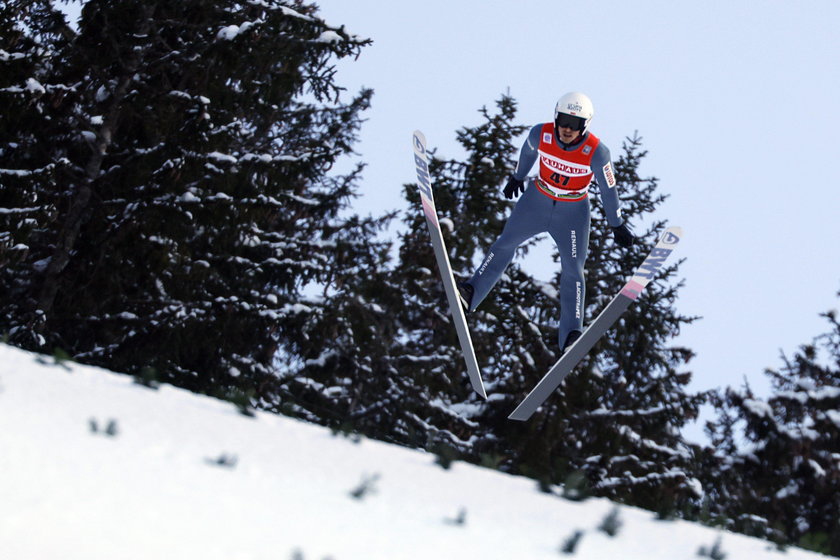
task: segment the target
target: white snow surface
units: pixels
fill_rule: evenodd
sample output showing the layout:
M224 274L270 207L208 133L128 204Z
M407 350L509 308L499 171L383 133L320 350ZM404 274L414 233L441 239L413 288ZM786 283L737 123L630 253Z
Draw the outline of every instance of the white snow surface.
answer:
M616 506L603 498L577 502L539 491L533 480L457 462L445 471L430 454L364 439L355 442L321 427L259 411L253 419L240 414L232 404L164 385L156 391L134 383L131 377L77 364L63 364L0 344L0 557L17 560L182 559L268 560L287 559L467 559L696 559L700 547L711 548L719 538L727 560L768 558L811 559L823 556L792 548L783 554L766 542L682 521L658 522L650 511L619 507L620 532L613 538L596 528ZM559 548L576 530L584 533L573 555L561 554ZM359 500L350 495L367 479L374 489Z

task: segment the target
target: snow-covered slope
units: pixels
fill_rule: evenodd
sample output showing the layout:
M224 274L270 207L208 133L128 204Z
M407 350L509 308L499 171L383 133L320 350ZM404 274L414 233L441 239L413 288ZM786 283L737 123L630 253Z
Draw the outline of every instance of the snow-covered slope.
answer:
M312 560L431 559L696 559L701 548L709 551L718 541L728 560L769 558L805 559L822 557L794 549L781 553L765 542L688 523L657 521L650 512L621 506L617 511L620 528L613 538L598 528L616 507L607 500L593 499L581 503L540 492L533 481L457 462L448 471L436 464L432 455L368 440L355 441L315 426L262 412L248 419L232 405L164 385L157 391L133 383L133 378L75 364L61 365L0 344L0 558L13 560L302 559ZM561 553L561 546L577 531L583 532L572 555Z

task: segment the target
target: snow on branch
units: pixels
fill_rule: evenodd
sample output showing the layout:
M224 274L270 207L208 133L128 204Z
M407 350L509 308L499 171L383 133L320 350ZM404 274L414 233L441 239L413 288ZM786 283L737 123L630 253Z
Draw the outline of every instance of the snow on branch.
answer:
M210 104L210 100L206 96L198 95L194 96L186 92L178 90L172 90L167 94L171 97L182 99L188 101L199 101L202 105L206 105Z
M668 407L661 405L659 406L645 409L631 410L610 410L603 408L596 409L588 413L588 416L595 417L618 417L631 418L654 415L660 414L667 411Z
M0 215L10 215L27 214L41 211L46 207L40 206L39 207L21 208L0 208Z
M229 154L217 151L213 151L205 154L188 151L184 155L197 159L208 160L212 160L215 162L236 165L240 163L256 163L271 164L281 162L287 163L292 162L304 161L313 157L313 155L310 151L300 155L293 155L287 154L275 155L263 153L247 153L242 155L234 154Z
M703 486L696 478L690 477L684 471L677 469L671 469L663 473L653 473L638 477L626 473L621 477L617 477L607 478L599 482L595 487L600 490L631 485L660 485L667 481L686 481L689 487L698 498L702 498L704 494Z
M323 352L317 358L313 359L308 359L304 361L305 366L310 367L325 367L328 362L339 356L337 351L332 349Z
M216 33L216 40L220 41L225 40L229 41L234 40L237 36L246 32L253 27L260 24L265 23L265 20L258 20L254 22L245 22L240 25L233 24L222 28Z
M44 85L34 78L29 78L23 86L11 86L4 88L0 88L0 92L16 94L28 93L37 97L55 91L72 92L76 92L76 87L59 84L50 84Z
M743 404L748 411L759 418L764 417L768 418L769 420L773 420L773 410L766 402L754 399L744 399Z
M248 0L249 5L271 11L280 11L284 16L298 19L307 22L319 24L326 28L314 42L334 44L344 41L363 42L367 40L354 34L348 33L343 26L338 27L332 26L320 19L303 14L291 8L264 0ZM216 35L216 41L230 41L254 27L265 23L265 19L259 19L254 21L247 21L241 24L232 24L219 29Z
M235 39L241 34L245 33L254 27L265 23L266 19L259 19L254 21L246 21L239 25L233 24L223 27L216 33L216 41L230 41ZM280 10L283 15L290 17L294 17L305 21L312 22L318 21L313 18L300 13L287 7L283 6L271 5L263 0L252 0L248 4L269 10Z
M51 173L59 165L65 166L70 165L70 161L66 158L62 158L55 163L51 163L41 168L29 170L25 169L6 169L0 168L0 176L27 177Z
M840 429L840 412L835 410L828 410L823 413L824 417L829 421L834 424L834 426Z
M233 165L237 164L239 160L235 157L231 155L222 153L217 151L207 153L207 158L222 163L228 163Z
M28 57L25 53L14 52L10 53L0 48L0 62L7 62L11 60L18 60Z
M840 388L827 386L803 391L783 391L776 394L777 398L784 398L804 404L806 403L808 399L815 401L830 400L840 398Z
M316 41L316 42L329 43L337 43L342 41L343 39L339 34L331 30L327 30L322 33Z
M691 454L686 450L679 450L669 447L661 445L654 441L643 437L628 426L618 426L618 432L632 441L650 450L676 457L691 459Z
M270 3L264 0L248 0L248 4L252 6L263 8L267 10L280 10L285 16L294 17L306 21L317 21L313 18L305 15L285 6L274 4L276 3Z

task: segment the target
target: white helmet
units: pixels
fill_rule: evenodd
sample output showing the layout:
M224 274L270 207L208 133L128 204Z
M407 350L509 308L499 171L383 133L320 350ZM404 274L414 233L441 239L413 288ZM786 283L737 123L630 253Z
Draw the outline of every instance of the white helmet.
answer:
M578 121L578 127L573 126L571 127L580 130L583 135L587 130L594 114L594 110L593 105L589 97L582 93L576 92L571 92L562 96L558 101L555 108L555 124L559 127L558 119L561 114L576 117L572 122ZM568 123L570 121L560 118Z

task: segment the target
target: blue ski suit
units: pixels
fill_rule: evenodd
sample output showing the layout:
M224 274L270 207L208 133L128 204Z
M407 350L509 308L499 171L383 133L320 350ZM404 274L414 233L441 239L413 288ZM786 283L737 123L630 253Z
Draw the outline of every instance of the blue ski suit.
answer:
M567 146L559 142L553 131L553 123L543 123L533 127L521 150L517 167L512 176L523 181L539 157L541 173L527 181L524 192L517 202L501 234L491 247L481 264L468 282L475 290L470 305L471 312L484 300L513 258L516 249L527 240L539 234L549 232L556 245L561 259L560 294L560 312L558 342L562 348L570 332L583 330L585 288L584 267L587 256L590 227L590 203L587 192L589 183L596 182L609 226L616 227L622 224L621 209L608 148L588 132L571 145ZM585 163L572 164L570 173L589 181L584 188L572 192L555 188L546 180L552 172L559 172L559 185L564 184L566 167L562 164L564 153L569 153L571 159Z

